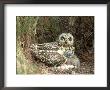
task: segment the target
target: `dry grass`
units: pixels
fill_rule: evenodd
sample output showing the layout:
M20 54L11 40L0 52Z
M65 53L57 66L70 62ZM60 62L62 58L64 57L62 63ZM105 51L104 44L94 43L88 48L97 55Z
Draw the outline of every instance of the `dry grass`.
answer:
M17 59L16 62L16 66L17 70L16 73L19 74L33 74L40 73L39 67L35 64L37 63L30 62L32 61L27 60L24 54L23 49L19 44L18 42L17 47L17 52L16 56L17 54L16 59Z

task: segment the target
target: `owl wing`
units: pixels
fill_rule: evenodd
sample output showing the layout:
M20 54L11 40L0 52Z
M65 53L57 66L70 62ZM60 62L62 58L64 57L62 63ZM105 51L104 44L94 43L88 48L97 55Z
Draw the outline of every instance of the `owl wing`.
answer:
M58 42L51 42L49 43L37 44L38 49L41 50L58 50Z
M50 42L52 43L48 43L38 44L33 44L30 46L30 50L36 53L40 52L41 50L41 52L44 51L49 50L47 51L52 50L58 50L58 43L56 42Z
M51 51L43 51L38 53L39 56L38 56L41 60L43 62L47 65L50 66L58 66L66 62L66 59L61 55L57 52L55 51L49 52Z
M31 45L31 50L34 56L35 55L38 59L39 57L40 61L44 62L46 65L51 66L57 66L63 64L66 60L63 56L63 54L62 56L59 52L58 54L59 47L57 42L53 42L49 43L38 44L34 45L36 44Z

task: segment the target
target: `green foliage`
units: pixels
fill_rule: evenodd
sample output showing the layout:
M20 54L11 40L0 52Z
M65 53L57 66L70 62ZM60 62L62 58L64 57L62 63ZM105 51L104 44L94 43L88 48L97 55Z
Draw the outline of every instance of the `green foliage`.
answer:
M26 59L26 58L23 52L23 48L21 48L19 43L17 43L17 47L16 58L16 74L33 74L40 73L40 71L37 65L35 64L37 63L33 63Z
M16 19L16 24L17 22L16 27L16 33L17 37L21 36L20 37L25 34L27 33L32 36L33 36L35 31L34 31L36 27L38 19L40 18L38 17L36 17L32 16L34 17L26 16L17 16Z

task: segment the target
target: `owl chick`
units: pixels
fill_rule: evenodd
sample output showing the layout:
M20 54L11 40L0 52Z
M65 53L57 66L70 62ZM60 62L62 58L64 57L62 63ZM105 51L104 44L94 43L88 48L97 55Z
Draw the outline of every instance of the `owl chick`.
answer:
M36 56L35 57L39 58L40 60L41 61L45 63L46 65L51 66L58 66L64 64L69 60L77 62L79 62L79 60L74 61L76 60L74 60L75 58L74 52L75 48L73 47L74 39L72 34L68 33L61 33L63 34L59 35L58 40L57 38L56 42L45 43L41 44L33 44L30 46L32 54Z

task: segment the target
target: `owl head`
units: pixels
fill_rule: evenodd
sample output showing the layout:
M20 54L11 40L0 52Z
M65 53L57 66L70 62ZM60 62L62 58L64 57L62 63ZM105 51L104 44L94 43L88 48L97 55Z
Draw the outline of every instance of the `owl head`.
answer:
M59 45L66 46L72 46L74 42L74 39L72 34L68 33L61 33L63 34L59 35L58 42L61 44Z

